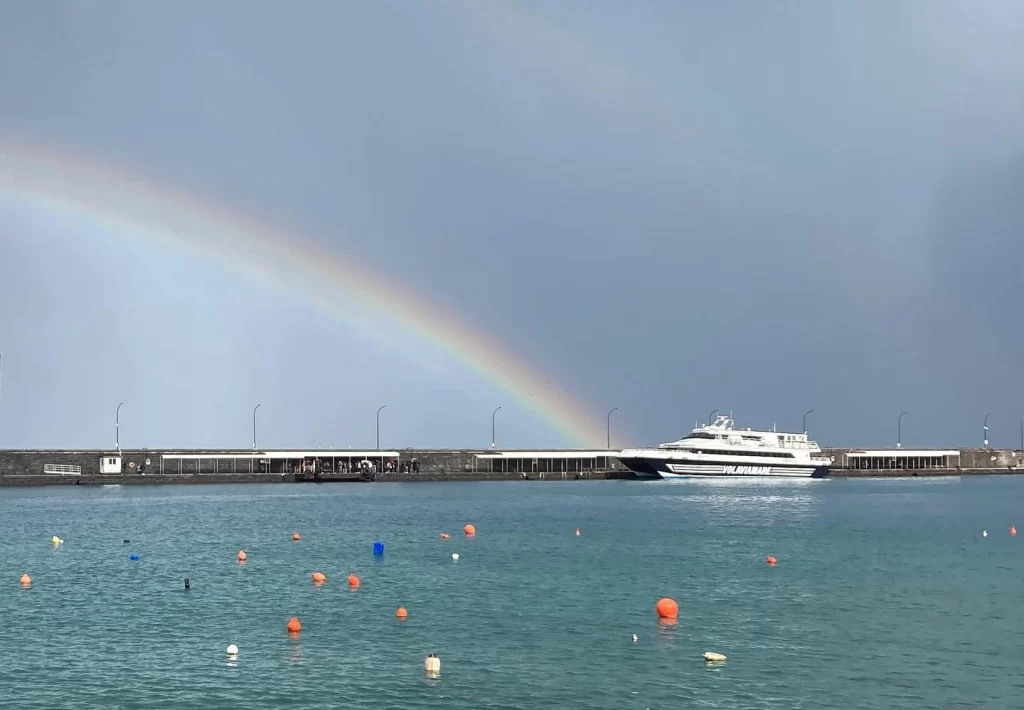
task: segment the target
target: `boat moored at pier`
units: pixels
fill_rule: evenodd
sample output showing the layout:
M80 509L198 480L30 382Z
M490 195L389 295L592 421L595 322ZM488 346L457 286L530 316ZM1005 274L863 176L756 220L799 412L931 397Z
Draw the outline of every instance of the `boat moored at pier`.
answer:
M685 437L679 440L662 444L656 448L627 449L620 452L617 456L621 463L640 477L655 478L679 478L703 476L734 477L740 476L820 478L827 474L831 459L822 455L821 448L804 433L745 430L735 429L732 417L720 416L713 423L696 427Z

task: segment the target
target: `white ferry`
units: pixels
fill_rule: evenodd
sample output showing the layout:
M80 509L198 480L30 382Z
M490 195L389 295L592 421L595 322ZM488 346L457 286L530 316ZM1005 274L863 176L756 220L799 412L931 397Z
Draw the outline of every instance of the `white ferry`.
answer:
M832 461L822 455L817 443L808 439L807 434L744 430L734 429L732 417L718 416L714 423L698 426L687 436L677 441L662 444L657 448L622 450L617 456L622 464L641 477L680 478L702 476L816 477L825 477Z

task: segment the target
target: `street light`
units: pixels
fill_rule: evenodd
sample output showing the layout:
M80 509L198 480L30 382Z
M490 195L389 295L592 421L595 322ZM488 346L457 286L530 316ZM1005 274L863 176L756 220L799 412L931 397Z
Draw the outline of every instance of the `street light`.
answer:
M807 432L807 423L806 425L808 415L816 411L812 409L806 412L803 416L803 432L806 436Z
M379 452L380 449L379 436L379 421L380 413L387 405L383 405L378 408L376 415L376 448Z
M120 402L118 406L116 412L115 418L116 436L116 446L119 456L121 452L119 444L119 411L124 402Z
M495 449L495 416L498 411L503 408L499 405L492 413L492 447L491 445L492 450Z
M707 422L709 426L712 422L713 417L717 414L719 410L715 409L716 410L713 410L709 413Z
M984 418L984 422L983 427L984 431L983 438L984 444L984 448L988 448L989 441L988 438L988 427L987 423L989 418L995 413L991 412L986 414Z
M612 413L619 408L615 407L610 410L607 415L606 446L606 450L610 450L610 418Z
M901 448L901 425L902 419L905 415L909 413L909 411L902 411L898 418L898 437L897 448Z
M256 413L262 404L258 403L254 408L253 413L253 442L252 447L254 451L257 447L256 424Z

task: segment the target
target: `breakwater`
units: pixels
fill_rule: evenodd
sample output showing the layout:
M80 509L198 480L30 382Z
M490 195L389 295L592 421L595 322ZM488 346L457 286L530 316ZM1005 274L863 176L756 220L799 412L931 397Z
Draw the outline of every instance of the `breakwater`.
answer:
M0 450L0 486L37 485L220 483L272 483L361 481L584 480L634 477L615 457L615 451L450 449L257 451L241 449L193 450L147 449L95 450ZM1024 472L1024 456L1020 450L990 449L930 450L826 448L822 453L832 459L829 477L846 478L1014 474Z
M569 480L624 477L626 471L610 452L574 450L563 451L421 450L273 450L263 451L218 449L211 450L132 449L112 450L0 450L0 486L42 485L208 483L265 483L365 481L514 480Z

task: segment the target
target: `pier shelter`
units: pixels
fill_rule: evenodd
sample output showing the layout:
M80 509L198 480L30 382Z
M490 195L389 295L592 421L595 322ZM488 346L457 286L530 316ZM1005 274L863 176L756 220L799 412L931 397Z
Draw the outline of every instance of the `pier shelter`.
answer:
M579 451L575 450L553 451L512 451L475 454L474 472L507 473L520 473L526 476L543 478L547 475L554 475L563 478L587 475L592 472L610 469L610 462L615 453L611 451Z
M956 450L917 450L890 449L886 450L875 450L851 451L843 453L842 468L861 470L917 470L952 469L960 467L960 452Z
M320 450L316 451L279 451L212 453L171 453L161 455L160 472L183 474L254 473L303 474L328 474L357 472L368 468L374 473L386 471L389 466L398 469L400 454L396 451L368 450L364 451L346 450Z

